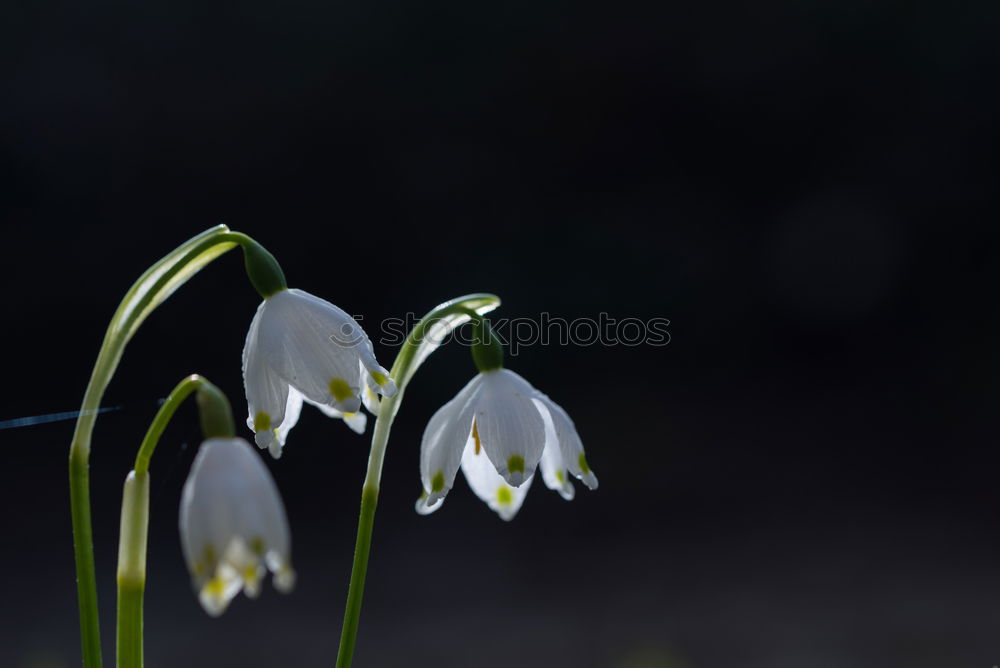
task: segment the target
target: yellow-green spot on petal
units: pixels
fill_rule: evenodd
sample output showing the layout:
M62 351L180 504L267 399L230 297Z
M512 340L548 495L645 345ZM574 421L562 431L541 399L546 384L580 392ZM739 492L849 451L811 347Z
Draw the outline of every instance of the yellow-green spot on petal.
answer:
M444 488L445 482L443 472L439 470L434 476L432 480L432 492L435 493L442 491Z
M263 539L259 536L254 536L250 541L249 547L254 554L258 556L263 556L265 549L265 545Z
M217 561L217 555L216 551L214 547L211 543L205 545L203 552L207 568L214 568Z
M474 440L474 454L479 456L481 449L481 442L480 437L475 419L474 418L472 428L472 436Z
M519 455L513 455L507 460L508 470L511 473L524 473L525 469L525 462L523 457Z
M565 482L565 475L563 471L558 469L555 473L555 475L556 479L559 484L564 484Z
M497 498L498 502L502 505L510 505L513 501L513 496L509 488L505 486L503 486L497 489Z
M385 375L381 373L376 371L377 372L369 372L374 381L380 386L381 386L387 383L388 379Z
M254 416L254 432L268 431L271 427L271 419L268 413L261 411Z
M583 474L589 474L591 471L589 466L586 460L584 453L580 453L578 460L578 464L580 469Z
M226 583L224 579L219 576L214 576L204 587L204 591L208 594L216 597L221 596L225 593Z
M348 383L343 378L334 378L329 383L329 391L336 401L340 402L352 397L354 393Z

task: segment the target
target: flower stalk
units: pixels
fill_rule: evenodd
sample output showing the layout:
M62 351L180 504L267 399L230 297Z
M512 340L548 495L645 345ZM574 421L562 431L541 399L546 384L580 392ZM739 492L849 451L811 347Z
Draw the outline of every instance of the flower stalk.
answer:
M124 486L121 516L119 552L117 575L118 602L117 607L116 660L119 667L138 668L143 665L143 605L146 563L147 536L149 509L149 476L147 472L140 474L133 470L128 474Z
M189 240L151 266L132 286L121 301L108 326L86 389L70 446L69 461L69 484L83 661L85 668L100 668L102 663L89 484L89 457L93 430L103 395L115 372L128 342L151 312L191 277L215 259L238 245L244 248L248 272L252 269L259 277L253 284L271 287L281 282L258 249L263 250L254 240L223 225L218 225Z
M203 433L206 438L216 436L232 436L234 432L232 414L227 400L221 391L200 375L192 374L178 384L160 407L138 450L134 469L129 472L124 485L121 515L117 578L118 597L116 639L116 665L120 668L141 668L143 664L143 606L149 514L149 467L151 458L163 432L179 406L192 392L196 392Z
M381 401L374 429L365 480L363 485L361 505L353 564L336 667L350 668L355 647L371 545L375 513L377 506L382 468L391 428L407 385L420 365L443 341L446 336L473 317L494 310L500 303L499 297L488 294L471 294L445 302L426 314L411 331L402 345L389 374L396 384L398 393Z

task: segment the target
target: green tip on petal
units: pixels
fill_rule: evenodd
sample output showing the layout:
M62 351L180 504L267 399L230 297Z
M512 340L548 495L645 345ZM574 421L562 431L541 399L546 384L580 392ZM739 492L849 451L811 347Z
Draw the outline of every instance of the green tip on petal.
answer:
M254 422L253 426L255 432L268 431L271 427L271 419L268 413L261 411L254 416Z
M333 378L329 384L329 391L336 401L341 402L353 396L351 388L345 380L341 378Z
M591 470L586 460L584 453L580 453L578 460L578 464L580 469L583 474L590 474Z
M507 460L508 470L511 473L524 473L525 469L525 462L523 457L519 455L513 455Z
M376 372L370 372L372 379L380 386L386 384L388 380L387 376L379 372L375 371Z
M511 492L507 487L503 486L498 489L497 494L497 499L500 504L505 505L510 505L513 501L513 496Z
M442 491L444 488L445 482L443 472L439 470L434 476L432 480L432 493L436 493Z

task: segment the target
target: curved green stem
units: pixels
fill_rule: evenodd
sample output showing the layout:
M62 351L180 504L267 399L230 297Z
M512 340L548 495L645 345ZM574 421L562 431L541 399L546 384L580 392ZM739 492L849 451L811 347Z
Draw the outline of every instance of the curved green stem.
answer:
M207 424L216 432L216 423L222 423L222 435L232 436L232 418L228 402L219 390L206 379L198 374L192 374L184 379L175 387L159 409L138 450L134 470L129 473L124 486L121 516L117 577L118 595L116 645L117 668L141 668L143 664L143 600L146 571L147 534L149 518L149 467L151 458L163 432L179 406L189 396L197 390L203 427ZM217 434L205 433L206 437Z
M179 406L189 395L208 381L198 374L192 374L180 381L163 402L149 427L137 453L134 468L137 475L143 475L147 473L151 457L163 432Z
M475 316L488 312L499 306L500 300L495 295L479 293L453 299L438 306L420 320L404 341L390 372L397 385L397 395L382 400L374 428L366 476L364 482L354 558L336 667L347 668L351 666L362 604L382 469L392 423L400 406L405 389L417 369L432 351L437 348L449 333Z
M194 274L219 256L238 245L245 247L256 242L242 234L232 232L224 225L219 225L189 240L150 267L129 289L111 319L86 389L70 447L69 460L69 483L83 658L84 668L99 668L102 664L99 624L99 612L94 559L89 487L89 459L92 433L104 391L112 378L128 342L148 315Z

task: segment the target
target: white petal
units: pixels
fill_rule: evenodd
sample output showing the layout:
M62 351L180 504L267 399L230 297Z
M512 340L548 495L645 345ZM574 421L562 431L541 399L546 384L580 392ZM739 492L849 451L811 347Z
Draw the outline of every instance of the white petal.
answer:
M444 497L442 496L430 505L426 503L428 497L426 492L422 492L415 504L415 509L418 514L425 515L431 514L440 508L444 502Z
M379 416L380 402L378 397L379 387L368 371L364 368L363 364L359 362L361 365L361 372L363 380L361 397L363 405L372 415Z
M332 406L343 412L356 412L360 407L360 395L362 384L359 361L370 356L367 337L359 325L346 313L332 304L300 290L283 290L266 299L258 333L259 346L266 361L286 381L313 402Z
M386 369L379 365L374 355L372 342L366 337L365 344L359 351L362 377L368 382L362 384L362 389L367 386L377 393L389 397L395 396L398 388Z
M288 399L289 388L287 383L271 368L260 351L259 340L260 323L267 303L265 300L259 307L251 323L243 351L243 371L245 390L248 403L247 426L255 432L255 440L260 448L270 448L274 439L274 429L283 423ZM278 450L280 454L280 444Z
M509 521L514 517L523 503L534 476L530 476L518 487L511 486L499 475L487 456L480 448L477 455L474 438L469 438L461 462L461 468L473 492L503 519Z
M262 555L254 553L243 538L238 537L231 540L223 556L223 561L225 565L236 573L235 578L241 583L244 593L249 597L254 598L259 595L261 587L261 580L266 573L266 569L264 565Z
M540 399L535 398L533 401L538 409L545 425L545 445L539 465L544 483L550 489L558 491L565 500L572 500L575 495L575 488L568 478L559 443L549 411Z
M293 590L296 580L296 574L289 564L278 559L274 559L266 561L273 574L273 584L278 591L284 593L288 593Z
M362 391L362 401L364 406L373 416L379 416L380 404L376 391L366 385Z
M542 455L545 442L544 422L532 399L536 391L525 380L515 373L505 368L479 375L482 379L482 390L475 405L475 418L483 448L499 474L510 484L516 487L524 483L534 472Z
M315 403L308 399L304 399L307 403L317 408L325 415L332 418L341 419L356 433L362 434L366 428L367 419L363 412L349 413L345 413L326 405Z
M278 426L273 429L274 437L268 445L269 451L275 459L280 458L281 454L289 432L297 423L300 417L303 401L303 396L294 388L289 388L287 400L283 418ZM260 445L259 439L257 444Z
M217 617L223 613L231 601L239 592L242 586L242 582L235 570L224 564L220 568L217 575L207 581L199 588L199 600L203 607L210 616Z
M263 564L276 573L290 572L290 541L287 518L276 486L262 460L244 440L236 438L214 438L203 442L183 490L179 522L184 554L203 605L210 614L219 615L242 587L250 596L256 594Z
M476 375L459 393L432 416L424 432L421 445L421 477L424 490L427 494L425 505L432 506L445 496L452 486L460 464L463 450L472 428L472 415L476 399L481 387L481 376Z
M366 428L367 418L361 411L355 413L345 414L341 417L348 427L358 434L363 434Z
M276 438L271 441L268 447L268 451L274 459L278 459L282 456L283 447L281 443Z
M536 390L536 398L540 400L550 415L564 464L572 474L582 481L590 489L595 491L598 487L598 479L587 463L582 442L572 421L566 412L546 395Z

